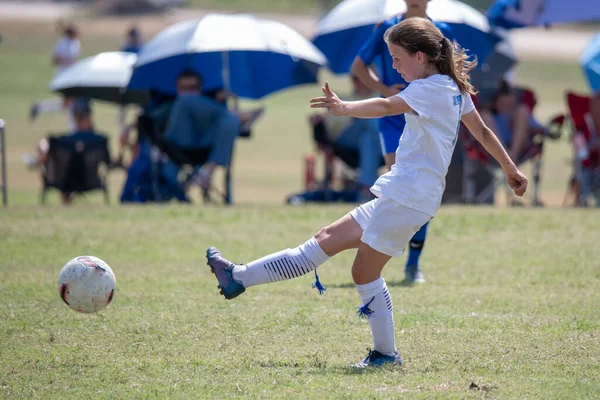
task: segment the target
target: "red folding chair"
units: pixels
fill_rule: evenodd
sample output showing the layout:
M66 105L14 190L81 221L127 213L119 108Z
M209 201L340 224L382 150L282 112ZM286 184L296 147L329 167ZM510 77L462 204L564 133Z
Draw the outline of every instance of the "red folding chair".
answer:
M493 195L496 185L503 185L505 180L504 175L493 158L487 152L473 137L464 142L467 157L464 178L465 200L470 203L481 204ZM539 192L541 176L541 167L543 151L543 143L546 138L556 139L560 137L565 116L557 116L551 120L550 124L543 129L530 129L528 143L516 162L519 166L529 161L533 162L532 197L531 205L539 207L543 204L540 199ZM473 189L475 186L471 180L474 170L478 164L487 169L494 177L486 187L478 193L474 193ZM520 95L520 101L528 106L532 113L538 101L533 91L528 88L518 88ZM509 199L509 204L517 204L513 196L512 191L508 190L507 195ZM478 106L477 98L473 102Z
M571 140L574 151L574 172L572 177L569 182L567 193L563 202L564 206L567 202L569 192L573 193L575 205L586 205L589 194L600 191L600 143L599 133L594 131L594 123L591 113L591 97L571 92L566 92L566 99L569 111L572 128Z

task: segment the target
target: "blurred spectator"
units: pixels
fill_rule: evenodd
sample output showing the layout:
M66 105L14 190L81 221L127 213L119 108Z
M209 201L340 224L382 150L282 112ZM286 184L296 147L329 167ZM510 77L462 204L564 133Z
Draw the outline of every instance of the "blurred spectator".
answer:
M131 27L128 31L124 42L121 48L121 51L133 53L137 54L140 50L143 44L141 38L139 31L136 27Z
M545 129L542 125L535 120L530 106L522 102L517 91L507 81L502 81L498 89L493 93L487 106L481 112L482 119L497 135L507 150L511 158L517 162L521 161L524 152L527 148L531 130L534 129Z
M77 61L80 54L81 48L78 29L74 24L63 25L61 21L59 25L63 35L56 44L51 59L52 64L55 66L55 76ZM72 99L66 97L60 98L47 99L36 102L31 106L30 113L30 121L35 120L40 113L56 112L70 109L72 105ZM73 114L69 111L70 123L70 127L73 131L76 127Z
M202 165L199 171L199 185L205 189L210 188L213 172L217 165L227 167L230 162L234 142L240 131L241 121L239 117L230 112L221 104L207 97L202 94L202 77L192 70L185 70L177 77L177 97L170 112L164 137L167 145L171 150L181 154L194 165ZM207 149L209 153L206 161L206 154Z
M311 115L309 119L312 126L315 139L319 144L332 147L338 147L343 150L356 151L359 156L359 172L357 184L359 202L368 201L371 197L370 188L377 179L382 155L380 144L378 124L377 119L362 119L346 117L337 117L321 113ZM346 100L358 100L373 97L373 92L357 77L352 75L351 79L352 85L352 95Z
M243 137L251 137L251 129L253 125L263 114L265 110L264 107L258 107L252 110L241 110L239 106L239 99L236 94L221 88L208 91L203 91L202 94L212 99L235 114L240 120L241 125L239 135ZM232 106L228 108L228 100L232 98Z
M121 51L126 52L137 54L140 50L143 44L139 30L134 26L129 29L126 34L125 40L121 47ZM119 110L118 121L119 126L121 130L125 130L127 127L126 121L127 117L127 111L129 107L125 106L121 106Z
M168 113L172 106L174 99L152 91L150 101L141 112L136 123L128 126L123 131L120 138L121 149L118 162L123 165L123 153L130 149L132 162L127 168L127 177L120 198L121 203L136 202L144 203L150 201L160 202L169 201L174 198L182 202L188 202L185 192L178 179L178 167L163 154L158 146L160 139L156 136L157 130L164 131L167 123ZM133 130L137 131L137 137L135 141L131 140L131 134Z
M84 143L97 143L105 141L105 137L96 133L93 125L91 108L88 99L77 98L73 101L72 112L75 124L75 129L68 137L74 141L80 141ZM47 139L42 139L39 144L38 149L38 164L42 169L48 160L48 153L50 149L49 143ZM64 205L70 204L73 193L67 192L61 192L61 200ZM109 154L107 154L104 160L105 164L110 165L111 163Z
M53 65L56 67L56 74L60 73L69 66L76 62L80 54L81 47L79 37L79 33L77 28L74 24L63 26L63 35L56 45L53 53L52 60Z

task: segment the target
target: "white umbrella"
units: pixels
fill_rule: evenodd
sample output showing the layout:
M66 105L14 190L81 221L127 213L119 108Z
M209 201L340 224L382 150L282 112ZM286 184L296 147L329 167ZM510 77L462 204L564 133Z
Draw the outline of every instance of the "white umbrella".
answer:
M80 60L57 75L50 84L50 90L74 97L84 97L122 104L135 103L142 104L148 99L147 91L137 91L127 90L133 67L137 58L136 54L125 52L105 52Z
M407 11L406 2L398 0L344 0L319 21L314 35L313 42L327 56L330 68L337 73L344 73L348 71L353 59L378 22L403 13ZM434 21L448 24L456 41L478 57L480 62L485 60L498 40L491 30L486 16L473 8L459 1L453 0L430 0L427 6L427 16Z
M176 77L184 68L192 68L203 75L205 89L212 89L224 86L241 97L258 98L275 91L298 84L316 82L317 69L327 63L324 55L309 41L296 31L281 23L248 15L210 14L199 20L185 21L168 27L146 43L138 55L130 85L131 88L155 89L170 93L174 92Z

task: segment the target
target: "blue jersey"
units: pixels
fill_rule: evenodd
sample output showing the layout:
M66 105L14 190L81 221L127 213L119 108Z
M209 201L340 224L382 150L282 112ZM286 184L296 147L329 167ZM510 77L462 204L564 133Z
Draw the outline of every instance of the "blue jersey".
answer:
M384 39L384 35L387 29L399 23L404 19L404 15L398 15L382 22L372 33L370 37L361 48L357 56L367 65L376 64L379 76L383 84L390 86L397 84L409 85L397 71L393 69L393 60L389 52ZM404 113L379 119L379 126L382 138L383 154L395 152L401 135L405 125ZM453 36L450 28L446 23L440 22L434 22L435 26L439 29L446 38L453 40Z

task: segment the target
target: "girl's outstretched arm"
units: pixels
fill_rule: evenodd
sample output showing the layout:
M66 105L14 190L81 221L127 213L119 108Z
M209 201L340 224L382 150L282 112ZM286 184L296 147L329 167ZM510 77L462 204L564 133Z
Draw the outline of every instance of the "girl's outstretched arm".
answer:
M516 195L521 196L526 192L528 182L527 178L517 167L511 159L500 142L495 134L485 125L476 109L463 116L460 120L464 123L471 133L496 160L502 168L506 176L508 183Z
M412 111L406 102L398 96L394 96L386 98L375 98L358 101L342 101L329 87L328 81L321 90L323 90L324 96L310 99L311 108L325 108L332 114L338 116L342 116L346 115L358 118L379 118L387 116L400 114Z

